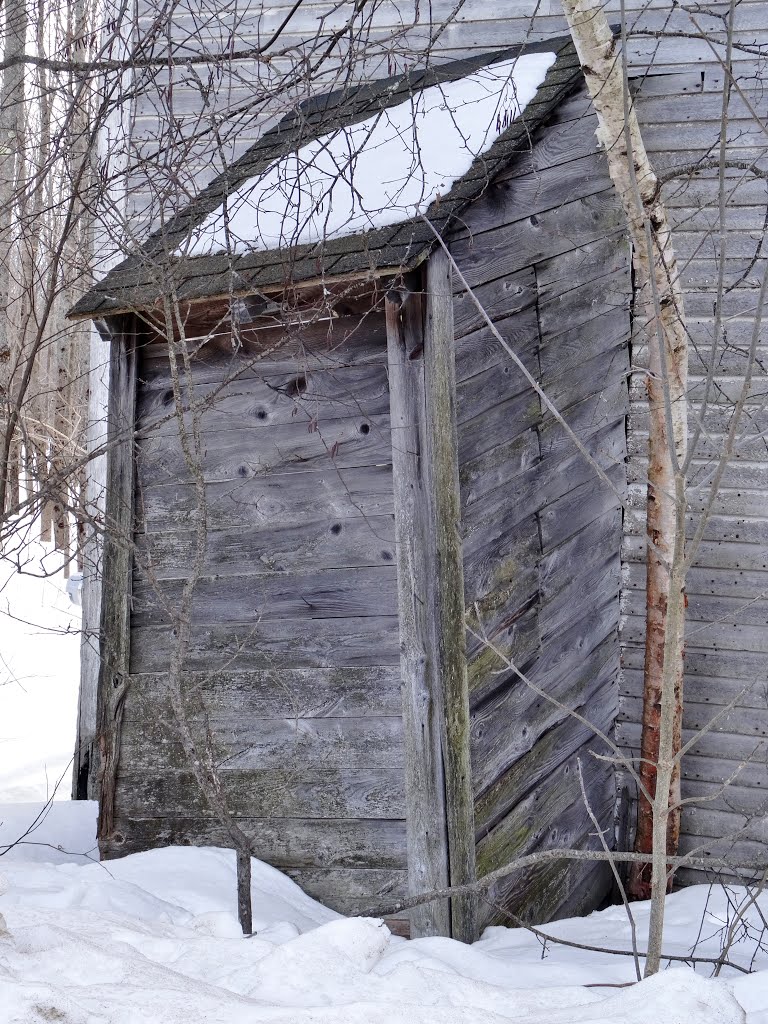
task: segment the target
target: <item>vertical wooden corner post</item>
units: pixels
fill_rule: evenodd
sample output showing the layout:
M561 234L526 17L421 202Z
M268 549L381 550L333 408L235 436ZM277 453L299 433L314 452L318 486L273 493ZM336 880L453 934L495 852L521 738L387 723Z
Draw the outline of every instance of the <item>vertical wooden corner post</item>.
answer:
M96 750L98 768L96 786L99 801L98 838L100 850L104 853L114 836L115 790L120 750L120 739L124 702L128 686L132 573L132 539L135 459L134 452L137 358L134 316L126 315L110 323L110 365L107 413L107 460L104 535L101 578L102 596L100 628L100 665L97 699Z
M386 305L402 669L409 891L414 894L475 880L474 818L469 755L469 707L467 685L455 398L456 394L451 276L447 255L438 248L424 270L410 274L387 294ZM450 935L465 942L475 940L475 900L469 897L431 903L411 911L412 935Z

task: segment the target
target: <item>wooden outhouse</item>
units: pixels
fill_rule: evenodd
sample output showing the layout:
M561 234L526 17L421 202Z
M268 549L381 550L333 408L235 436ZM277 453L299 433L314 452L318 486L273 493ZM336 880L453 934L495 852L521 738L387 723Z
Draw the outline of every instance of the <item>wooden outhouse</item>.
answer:
M71 315L93 318L112 347L99 673L85 672L81 700L99 705L91 731L81 730L81 793L101 798L100 847L106 858L175 843L226 845L225 832L204 801L182 751L166 685L171 659L181 657L188 714L214 750L229 808L251 837L254 854L279 867L326 904L349 914L419 891L471 880L525 853L552 846L598 847L596 822L613 842L616 789L612 762L592 757L613 727L618 701L620 555L628 393L630 268L627 241L572 44L560 38L524 50L556 55L534 96L425 214L319 242L198 254L185 241L235 190L308 142L382 114L432 86L444 86L518 56L520 49L436 66L309 101L283 120L78 303ZM610 877L603 864L550 862L498 882L487 898L436 902L409 913L411 934L450 934L468 940L485 924L568 915L595 908L608 894ZM179 649L179 616L189 608L190 640Z

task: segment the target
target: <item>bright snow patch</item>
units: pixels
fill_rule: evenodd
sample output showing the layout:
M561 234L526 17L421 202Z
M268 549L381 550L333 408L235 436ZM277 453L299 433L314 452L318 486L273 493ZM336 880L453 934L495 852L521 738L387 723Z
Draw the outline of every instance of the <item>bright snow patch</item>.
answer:
M307 897L285 874L253 860L254 937L243 940L235 917L235 859L230 851L171 847L100 864L65 863L61 838L81 853L93 848L95 806L60 804L57 819L46 819L37 833L52 842L51 864L25 862L23 847L15 860L0 860L0 1024L190 1024L414 1024L702 1024L768 1024L768 972L711 980L687 967L674 967L647 981L627 987L584 987L635 981L631 959L541 943L524 930L491 928L471 947L440 937L409 942L391 936L379 920L343 918ZM744 893L697 886L669 897L667 951L686 954L696 941L701 955L717 955L728 917ZM546 926L549 930L576 941L627 949L630 931L622 908ZM757 931L732 952L733 959L749 964L761 926L758 914L750 912ZM648 929L648 904L634 905L640 940ZM768 956L757 949L756 969L768 967ZM23 824L24 814L15 806L16 826ZM768 895L762 896L762 913L768 912Z
M75 743L81 636L81 610L69 601L61 565L63 556L48 545L30 541L0 560L0 802L44 800L56 789L57 799L70 797L70 771Z
M243 184L196 229L186 253L193 255L275 248L290 244L309 243L402 222L426 211L439 196L444 195L531 101L555 58L555 53L535 53L486 67L464 78L418 91L408 100L355 125L327 134L274 163L262 175Z

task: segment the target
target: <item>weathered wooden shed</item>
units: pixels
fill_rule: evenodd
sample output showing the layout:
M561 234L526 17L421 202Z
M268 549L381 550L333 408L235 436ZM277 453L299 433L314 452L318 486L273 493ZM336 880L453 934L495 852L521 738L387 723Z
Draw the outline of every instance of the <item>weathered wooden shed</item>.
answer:
M107 858L171 843L223 844L224 833L206 806L180 750L164 684L183 589L194 575L191 642L183 653L191 714L210 731L231 811L253 837L254 854L276 865L328 905L350 914L403 893L466 881L524 853L552 845L595 847L595 820L611 833L616 797L614 767L590 754L613 727L618 705L620 560L628 398L630 271L622 217L589 121L583 120L584 84L571 42L558 39L524 49L557 54L533 99L424 217L304 246L184 256L184 240L240 185L310 140L393 107L424 88L454 81L520 53L520 48L437 66L310 101L277 125L129 260L112 270L72 311L97 320L111 344L108 479L99 678L83 675L82 701L98 700L98 724L80 748L82 792L101 797L100 847ZM496 885L488 900L435 903L410 913L411 934L437 933L470 939L483 924L508 921L505 912L544 919L590 910L605 900L611 880L603 865L548 863ZM538 391L538 384L613 484L601 481ZM183 400L185 428L199 427L196 469L180 441L176 394ZM196 525L205 513L208 537L195 570Z

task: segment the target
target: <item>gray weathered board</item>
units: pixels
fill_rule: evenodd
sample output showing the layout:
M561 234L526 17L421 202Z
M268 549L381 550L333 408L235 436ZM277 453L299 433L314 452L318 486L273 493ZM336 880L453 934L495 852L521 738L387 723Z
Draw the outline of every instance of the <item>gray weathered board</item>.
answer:
M456 295L459 444L463 508L465 601L467 608L472 762L479 874L490 871L512 858L551 845L592 846L594 829L585 807L578 776L580 765L590 806L601 822L611 822L615 796L614 769L592 757L596 730L611 732L618 702L621 517L619 501L625 490L625 419L628 407L629 261L619 208L608 182L603 158L594 153L592 120L562 121L562 114L542 132L533 153L553 154L552 166L535 158L489 188L487 195L471 207L450 249L500 335L544 386L567 423L612 479L614 491L603 484L495 337L469 294ZM509 923L505 910L529 919L596 907L610 884L606 871L557 864L511 876L480 905L482 923ZM505 656L523 672L530 685L503 664ZM572 150L573 160L562 160L562 145ZM581 877L590 881L577 900Z

